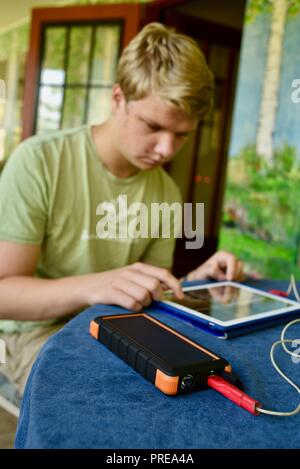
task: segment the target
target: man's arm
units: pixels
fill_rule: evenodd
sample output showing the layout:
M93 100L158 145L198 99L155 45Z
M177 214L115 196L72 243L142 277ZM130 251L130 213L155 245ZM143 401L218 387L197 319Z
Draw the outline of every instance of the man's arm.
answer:
M7 319L30 320L40 320L60 317L84 306L83 301L79 299L77 292L78 288L78 279L74 278L63 279L65 281L41 279L34 277L35 272L40 253L40 245L19 244L0 240L0 319Z
M175 294L178 298L182 298L183 294L178 280L166 269L139 263L105 272L55 279L42 279L33 277L35 272L40 253L40 247L36 245L21 244L4 241L0 241L0 319L35 320L54 319L75 312L95 303L114 304L137 311L150 304L153 299L160 299L162 295L162 285L166 284Z

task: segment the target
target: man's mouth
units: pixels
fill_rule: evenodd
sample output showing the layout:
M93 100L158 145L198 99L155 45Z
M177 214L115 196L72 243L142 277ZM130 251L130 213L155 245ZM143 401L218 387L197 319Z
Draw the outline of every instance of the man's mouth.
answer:
M154 160L147 159L142 160L148 165L151 166L156 166L162 163L159 162Z

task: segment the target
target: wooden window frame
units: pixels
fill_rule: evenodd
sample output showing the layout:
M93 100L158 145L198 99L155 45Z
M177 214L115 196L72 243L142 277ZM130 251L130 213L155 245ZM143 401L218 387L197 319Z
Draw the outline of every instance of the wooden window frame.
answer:
M123 23L123 29L121 37L121 48L125 47L139 30L143 4L136 4L96 5L68 7L44 8L37 8L32 10L32 17L30 39L30 44L26 66L26 77L24 97L23 122L23 126L22 139L27 138L33 134L35 125L35 118L37 110L38 86L39 75L42 57L42 42L43 32L46 26L51 25L61 26L67 22L79 24L87 24L91 22L114 22L119 21Z

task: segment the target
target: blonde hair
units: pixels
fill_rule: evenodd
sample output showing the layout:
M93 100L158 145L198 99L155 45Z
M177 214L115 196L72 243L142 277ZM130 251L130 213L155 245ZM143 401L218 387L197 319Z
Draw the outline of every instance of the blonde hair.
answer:
M117 82L121 87L127 101L142 99L154 92L162 99L172 103L191 115L201 118L211 109L214 84L213 74L208 67L204 56L197 44L193 39L185 35L177 33L173 28L167 27L159 23L150 23L143 28L131 41L124 50L120 58L117 71Z

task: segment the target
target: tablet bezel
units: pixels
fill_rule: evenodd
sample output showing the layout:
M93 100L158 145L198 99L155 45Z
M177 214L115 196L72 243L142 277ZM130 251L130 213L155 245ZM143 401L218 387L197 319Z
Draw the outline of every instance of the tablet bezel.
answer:
M214 326L218 326L225 330L231 327L246 324L253 323L260 320L268 318L275 318L280 315L286 314L298 310L300 311L300 303L297 302L288 298L282 298L278 295L273 294L259 289L235 282L229 281L221 281L223 282L209 283L198 285L186 286L182 288L183 292L187 291L207 289L226 286L230 286L249 291L261 296L271 298L277 301L281 301L290 305L292 307L288 308L285 306L279 309L244 317L245 318L238 318L227 321L223 321L179 304L173 301L163 300L159 303L165 304L175 311L186 313L190 316L203 322L210 327Z

